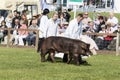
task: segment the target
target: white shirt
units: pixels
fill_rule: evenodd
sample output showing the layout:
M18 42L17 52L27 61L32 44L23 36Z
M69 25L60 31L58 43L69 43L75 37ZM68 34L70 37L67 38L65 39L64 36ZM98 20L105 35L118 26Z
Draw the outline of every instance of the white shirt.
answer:
M49 19L46 25L48 26L46 26L47 28L46 33L46 37L55 36L57 36L58 31L58 27L57 20L55 23L52 18L50 19Z
M45 33L47 29L46 27L46 23L47 23L49 19L48 18L46 15L43 15L40 20L40 25L38 29L39 31L39 37L41 38L45 37Z
M13 33L13 35L18 35L17 32L17 30L14 30ZM17 29L18 29L19 26L17 25L16 24L14 28Z
M105 38L103 36L99 36L97 37L103 40ZM99 31L99 33L106 33L106 31L101 31L103 30Z
M6 26L9 28L13 27L12 26L12 19L8 18L5 19L6 23Z
M64 34L64 36L70 38L75 39L79 39L79 38L82 33L82 23L78 24L77 19L72 19L74 20L70 21L69 25L66 30Z
M111 18L108 18L107 23L114 23L116 25L113 27L111 27L112 32L115 32L113 31L117 30L118 26L118 19L115 17Z
M1 27L1 23L4 19L4 17L2 15L0 18L0 25Z

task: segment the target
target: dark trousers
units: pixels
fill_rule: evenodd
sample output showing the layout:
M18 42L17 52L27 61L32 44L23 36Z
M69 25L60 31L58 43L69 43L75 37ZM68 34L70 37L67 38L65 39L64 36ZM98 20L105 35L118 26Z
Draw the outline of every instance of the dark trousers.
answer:
M41 48L42 44L44 40L44 38L39 38L38 47L37 52L39 52Z

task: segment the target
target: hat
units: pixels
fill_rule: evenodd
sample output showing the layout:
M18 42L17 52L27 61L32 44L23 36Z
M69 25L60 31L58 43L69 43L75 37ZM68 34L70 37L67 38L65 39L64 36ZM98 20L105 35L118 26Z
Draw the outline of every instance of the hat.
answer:
M47 8L43 10L43 15L45 15L49 13L50 12L49 9L48 10Z
M105 25L101 25L101 28L105 28Z

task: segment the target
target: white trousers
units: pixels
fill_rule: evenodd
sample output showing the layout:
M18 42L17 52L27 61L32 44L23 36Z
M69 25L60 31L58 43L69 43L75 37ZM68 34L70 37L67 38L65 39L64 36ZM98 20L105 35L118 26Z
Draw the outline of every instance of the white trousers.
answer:
M24 35L19 35L18 39L19 43L18 45L24 46L23 38L26 38L28 36Z

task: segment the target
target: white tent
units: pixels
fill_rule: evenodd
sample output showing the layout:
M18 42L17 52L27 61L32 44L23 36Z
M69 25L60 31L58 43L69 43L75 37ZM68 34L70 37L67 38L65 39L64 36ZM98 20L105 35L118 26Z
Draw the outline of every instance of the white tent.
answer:
M29 5L37 5L38 9L38 13L41 13L40 2L40 0L0 0L1 5L0 3L0 9L3 10L15 10L19 4L20 8L22 6L21 3ZM17 5L17 6L16 7L16 5Z
M120 13L120 0L114 0L114 12L116 13Z
M1 5L0 3L0 9L7 10L12 10L14 7L13 2L11 2L7 0L3 1L4 0L0 0Z

